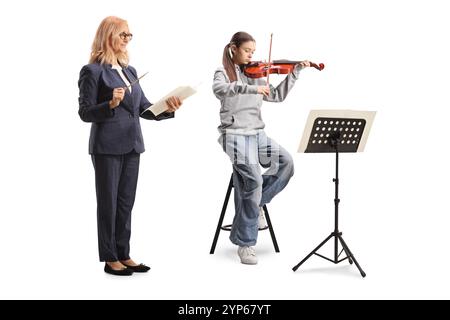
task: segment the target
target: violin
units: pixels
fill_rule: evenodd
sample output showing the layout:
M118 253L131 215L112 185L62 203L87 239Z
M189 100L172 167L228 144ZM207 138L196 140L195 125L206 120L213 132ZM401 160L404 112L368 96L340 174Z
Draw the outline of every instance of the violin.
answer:
M266 77L270 74L287 74L291 73L294 69L301 61L281 60L275 60L269 63L261 62L251 62L243 67L245 75L250 78L259 78ZM315 64L317 63L310 62L310 66L320 71L325 67L323 63Z
M271 61L271 54L272 46L273 32L270 36L269 58L268 63L262 62L251 62L243 67L244 73L247 77L254 78L258 78L267 77L267 85L269 85L269 74L287 74L291 73L294 69L301 61L279 60ZM310 67L313 67L320 71L325 67L323 63L315 64L317 63L310 62Z

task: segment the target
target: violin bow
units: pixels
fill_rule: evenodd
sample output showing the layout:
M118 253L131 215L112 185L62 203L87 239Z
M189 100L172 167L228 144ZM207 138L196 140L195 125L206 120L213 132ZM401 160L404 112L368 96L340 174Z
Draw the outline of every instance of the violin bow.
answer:
M269 56L268 64L268 68L270 68L271 61L271 57L272 43L273 33L271 33L270 38ZM267 86L269 86L269 79L270 71L268 70L267 74L267 78L266 83L267 81Z

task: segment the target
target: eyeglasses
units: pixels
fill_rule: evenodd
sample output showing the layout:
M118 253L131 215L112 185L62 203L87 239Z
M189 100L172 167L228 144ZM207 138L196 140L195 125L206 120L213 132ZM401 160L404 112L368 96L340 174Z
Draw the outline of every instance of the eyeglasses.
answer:
M122 40L124 40L128 38L128 40L132 40L133 36L133 34L124 32L120 33L119 35Z

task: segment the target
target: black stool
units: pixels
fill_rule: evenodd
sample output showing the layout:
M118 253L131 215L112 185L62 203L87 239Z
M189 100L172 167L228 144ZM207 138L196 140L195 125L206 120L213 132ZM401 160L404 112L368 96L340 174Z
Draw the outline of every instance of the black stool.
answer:
M233 173L231 177L226 194L221 213L215 234L211 248L210 254L214 254L217 241L219 236L220 230L230 231L232 225L222 225L227 207L233 185ZM271 222L268 211L266 205L264 205L263 208L265 216L267 222L267 226L258 230L264 230L269 229L273 244L276 252L280 252L276 239Z

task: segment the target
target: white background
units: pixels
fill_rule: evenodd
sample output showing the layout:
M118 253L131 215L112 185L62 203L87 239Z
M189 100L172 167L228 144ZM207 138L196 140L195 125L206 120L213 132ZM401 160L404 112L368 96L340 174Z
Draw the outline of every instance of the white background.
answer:
M0 14L1 60L0 272L0 298L213 299L302 299L329 298L386 299L450 298L449 251L449 120L449 57L448 34L450 23L444 1L167 1L15 1L3 4ZM141 121L147 150L142 156L137 197L133 215L132 257L153 267L150 272L122 279L105 274L98 262L94 173L87 150L90 125L79 120L77 82L80 68L87 62L93 37L100 21L110 14L127 19L134 38L129 47L131 63L140 73L151 72L140 82L149 100L154 101L178 85L201 83L198 94L188 99L174 120L159 122ZM284 103L263 105L266 132L292 153L297 170L290 184L269 206L281 253L274 254L268 231L260 233L257 249L259 260L258 266L242 266L226 232L221 233L215 255L208 254L231 170L230 162L217 143L220 105L211 90L213 71L221 64L222 50L235 31L248 31L257 41L255 60L267 59L270 32L274 33L272 58L305 59L326 64L326 70L306 69ZM368 275L362 280L356 268L345 263L335 265L313 256L295 273L290 269L333 230L334 157L330 154L296 154L309 110L319 108L346 108L378 111L365 153L341 155L340 226L347 243ZM226 220L231 220L234 210L231 200ZM272 76L274 83L283 77Z

